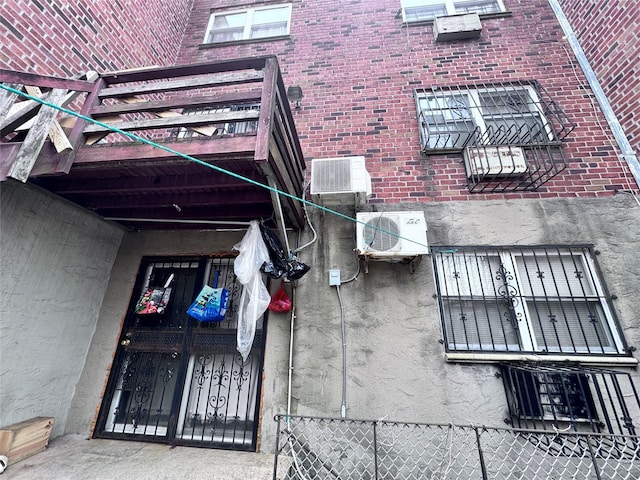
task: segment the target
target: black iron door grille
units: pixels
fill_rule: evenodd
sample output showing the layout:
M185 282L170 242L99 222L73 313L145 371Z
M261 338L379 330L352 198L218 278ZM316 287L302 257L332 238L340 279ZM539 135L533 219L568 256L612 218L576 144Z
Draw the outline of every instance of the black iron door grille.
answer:
M233 273L233 257L178 259L144 259L142 263L114 361L105 396L101 407L95 436L244 450L255 450L258 427L259 395L262 374L265 319L258 321L252 352L245 362L236 350L237 313L241 287ZM203 284L212 285L217 276L218 286L230 290L230 303L225 319L220 322L199 322L185 313ZM163 315L135 315L134 307L142 291L165 282L172 275L172 297Z

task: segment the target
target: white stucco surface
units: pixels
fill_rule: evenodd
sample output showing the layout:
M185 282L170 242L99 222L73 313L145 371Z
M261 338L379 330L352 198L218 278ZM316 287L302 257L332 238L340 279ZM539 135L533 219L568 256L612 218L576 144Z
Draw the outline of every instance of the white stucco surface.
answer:
M361 272L356 280L341 286L346 328L347 360L347 417L396 421L503 426L508 413L502 380L496 376L497 366L490 364L454 364L446 361L431 260L426 257L412 275L407 264L370 263L368 273ZM432 246L591 244L600 252L598 260L610 292L618 296L614 304L628 345L640 345L640 321L636 308L640 281L640 258L636 253L640 240L640 209L630 196L620 195L601 199L561 199L460 202L385 206L385 211L422 208L429 226L428 239ZM354 254L354 224L341 218L313 213L312 218L320 236L315 244L299 253L301 260L313 267L297 284L295 295L296 324L294 338L291 400L292 414L340 417L342 382L342 344L340 332L340 307L335 288L328 285L328 270L339 268L344 280L356 273L357 264ZM71 410L66 432L90 435L142 255L208 255L227 251L245 232L174 232L127 233L120 249L102 307L100 317ZM268 325L260 429L262 452L274 449L276 429L273 415L286 412L290 316L271 314ZM304 244L312 236L307 230L299 241ZM626 367L640 384L636 370Z
M1 184L0 262L0 426L5 426L37 416L55 416L53 436L61 434L64 430L71 401L86 358L104 293L123 232L121 228L103 221L94 215L35 187L10 180Z

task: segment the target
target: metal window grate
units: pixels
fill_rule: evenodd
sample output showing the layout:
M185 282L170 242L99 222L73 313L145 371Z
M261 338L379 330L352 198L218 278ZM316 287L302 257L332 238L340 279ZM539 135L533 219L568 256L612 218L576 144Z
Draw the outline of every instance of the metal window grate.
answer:
M566 161L559 144L575 127L568 117L537 82L511 82L506 83L448 87L436 87L416 91L416 97L419 116L422 149L427 154L463 152L465 168L469 187L472 192L534 191L566 168Z
M553 353L566 355L587 354L610 356L628 354L592 249L587 246L559 246L555 247L443 247L431 249L446 346L449 351L479 351L513 353Z
M510 363L501 365L501 370L508 402L510 417L509 421L519 428L534 429L569 429L575 431L589 431L637 435L640 416L640 399L630 373L601 368L592 368L576 365L553 365Z

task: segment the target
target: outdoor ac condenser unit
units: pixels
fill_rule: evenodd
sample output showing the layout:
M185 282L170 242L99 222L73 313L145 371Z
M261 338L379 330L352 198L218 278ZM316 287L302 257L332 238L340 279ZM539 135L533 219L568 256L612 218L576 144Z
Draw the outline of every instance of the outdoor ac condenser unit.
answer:
M393 261L398 261L424 255L429 253L426 233L427 227L423 211L404 211L402 212L361 212L356 214L357 224L356 228L357 254L370 259Z
M314 202L324 205L352 205L359 206L363 205L371 194L371 178L366 169L364 156L352 156L348 157L328 158L313 159L311 165L311 195Z
M528 169L524 152L521 147L506 146L467 147L464 152L464 157L467 174L468 177L483 176L510 176L525 173Z

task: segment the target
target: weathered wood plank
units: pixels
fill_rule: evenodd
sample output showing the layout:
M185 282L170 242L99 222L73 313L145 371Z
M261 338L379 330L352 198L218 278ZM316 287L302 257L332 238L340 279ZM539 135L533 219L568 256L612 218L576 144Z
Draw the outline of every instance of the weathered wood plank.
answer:
M56 173L69 173L69 172L79 148L81 139L83 139L83 130L88 122L77 117L75 124L68 137L70 142L74 149L67 154L61 156L55 169ZM98 78L93 85L93 89L87 96L80 112L83 116L88 117L91 109L100 103L98 96L99 91L103 88L105 84L103 79Z
M0 143L0 182L6 180L7 176L12 164L18 153L22 144L20 143Z
M4 428L0 429L0 453L7 456L10 464L17 462L27 457L35 454L45 449L48 443L54 421L54 417L35 417L35 418L14 424Z
M24 85L31 85L46 88L70 90L82 92L91 92L94 82L76 79L68 79L31 73L14 71L5 69L0 69L0 83L16 83Z
M176 127L189 127L202 126L215 123L219 123L254 120L259 117L259 111L253 110L245 110L241 111L212 113L197 115L182 115L175 117L129 121L114 122L110 125L120 130L125 131L143 130ZM110 129L94 124L85 128L84 133L88 134L91 133L110 132Z
M18 97L18 94L4 89L0 89L0 124L8 114L15 101ZM10 83L5 85L16 90L21 88L21 84Z
M138 85L119 87L110 87L102 90L99 94L100 98L111 98L126 97L134 95L174 91L193 90L197 88L228 85L253 82L258 82L262 80L262 72L258 71L248 71L246 72L234 72L218 74L214 77L206 77L198 78L163 81Z
M12 165L9 171L9 176L25 183L28 179L32 169L35 164L40 151L45 141L52 124L58 111L51 107L43 106L40 111L33 126L29 130L21 148ZM63 100L68 91L61 89L54 89L47 95L46 100L50 103L58 105Z
M264 56L262 57L253 57L230 60L211 61L186 65L178 65L171 67L163 67L151 70L145 69L135 72L129 70L125 71L106 72L102 74L102 78L109 84L146 81L166 78L201 75L242 70L262 69L266 58L271 58L274 56Z
M271 135L272 121L274 113L275 107L274 99L278 73L278 65L275 58L266 59L262 92L260 114L257 130L256 161L261 161L266 162L268 159L269 139Z
M128 161L132 163L147 160L155 160L173 158L177 158L175 154L166 151L146 144L136 144L123 146L103 146L85 147L80 149L76 158L77 165L100 162L113 163L114 168L118 168L116 162ZM238 136L234 137L223 137L212 139L205 138L199 141L168 142L161 145L187 155L197 158L210 158L214 156L252 156L255 147L256 137L252 136Z
M57 121L54 121L49 132L49 137L54 145L58 153L67 153L73 149L73 148L60 125ZM28 94L32 96L39 97L43 96L42 90L38 87L26 86L25 89Z
M215 107L221 105L244 103L256 103L260 101L261 91L256 89L245 92L236 92L198 97L191 97L183 96L174 99L159 101L151 101L143 100L144 103L131 104L103 105L97 106L91 110L90 115L100 115L123 114L138 112L156 112L183 108L192 109L207 106Z
M11 112L7 118L0 122L0 138L15 130L26 129L30 127L25 125L28 121L35 117L39 111L41 104L33 100L26 100L20 103L19 108L15 112ZM65 98L59 105L65 107L74 101L82 92L76 91L72 91L67 94ZM93 71L89 71L85 75L87 79L94 81L98 78L97 73Z
M32 100L25 100L15 103L6 116L0 119L0 138L4 137L29 121L37 115L42 104Z

